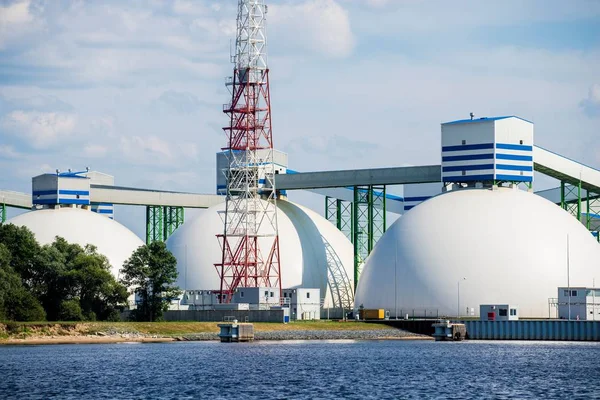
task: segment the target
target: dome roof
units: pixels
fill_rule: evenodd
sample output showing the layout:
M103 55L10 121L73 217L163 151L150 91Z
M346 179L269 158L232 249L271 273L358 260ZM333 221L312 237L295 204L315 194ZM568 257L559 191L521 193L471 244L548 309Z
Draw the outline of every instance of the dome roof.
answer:
M42 245L52 243L57 235L70 242L84 246L88 244L96 246L99 253L107 257L112 267L111 271L116 278L124 262L132 255L133 251L145 244L142 240L127 228L115 221L88 210L77 208L59 208L55 209L45 209L33 211L19 215L6 222L19 226L25 226L33 232L38 242Z
M452 191L435 197L420 204L395 222L379 241L367 260L358 284L355 304L367 308L383 308L389 310L391 316L409 314L422 315L456 315L460 296L460 314L465 315L467 307L474 308L477 316L480 304L509 304L518 306L520 315L532 317L548 317L548 298L557 298L557 287L567 285L567 235L569 239L570 286L591 287L594 277L600 277L600 246L583 225L561 208L537 195L516 189L501 188L496 190L477 189Z
M331 223L313 211L285 200L279 200L277 215L280 240L281 276L283 288L303 287L308 288L320 288L322 298L327 294L325 307L337 305L339 296L336 292L332 298L328 286L329 275L337 275L335 289L352 293L353 261L353 247L349 240ZM177 285L184 290L214 290L220 288L220 279L214 264L220 262L221 258L220 242L215 235L223 233L223 223L219 212L224 210L225 204L219 204L204 211L197 217L181 226L167 241L167 248L177 257L179 274Z

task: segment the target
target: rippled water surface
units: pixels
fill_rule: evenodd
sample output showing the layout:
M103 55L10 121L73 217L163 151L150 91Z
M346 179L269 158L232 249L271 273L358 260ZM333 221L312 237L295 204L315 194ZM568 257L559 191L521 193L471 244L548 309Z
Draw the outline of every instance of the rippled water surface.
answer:
M87 345L0 346L0 399L44 399L53 398L76 399L136 399L249 398L272 399L297 398L523 398L600 398L600 343L488 342L438 343L427 341L312 341L308 342L258 342L246 344L223 344L215 342L190 342L143 344L132 343Z

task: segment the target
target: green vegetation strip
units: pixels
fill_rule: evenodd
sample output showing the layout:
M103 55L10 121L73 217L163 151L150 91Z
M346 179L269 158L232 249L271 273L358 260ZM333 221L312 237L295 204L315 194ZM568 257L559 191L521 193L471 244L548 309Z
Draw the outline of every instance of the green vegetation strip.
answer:
M217 325L222 322L203 322L180 321L176 322L10 322L0 323L0 340L11 337L48 336L62 336L108 334L135 333L165 337L201 333L216 333L220 330ZM391 329L386 325L374 323L332 321L324 320L320 321L299 321L287 324L279 323L254 323L255 331L260 332L289 331L347 331L376 330Z

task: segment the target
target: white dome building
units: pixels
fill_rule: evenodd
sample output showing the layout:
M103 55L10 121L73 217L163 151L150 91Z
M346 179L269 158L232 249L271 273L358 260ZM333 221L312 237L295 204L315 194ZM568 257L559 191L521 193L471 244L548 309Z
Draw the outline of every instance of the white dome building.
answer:
M278 209L277 214L279 232L282 288L302 287L307 288L319 288L325 300L324 307L338 308L344 295L353 297L353 247L349 240L331 223L313 211L285 200L277 200ZM177 285L184 290L214 290L220 288L220 279L214 264L221 261L221 247L216 235L223 233L223 222L219 212L224 210L226 204L219 204L204 211L196 218L185 223L167 240L167 248L177 257L179 274Z
M91 211L78 208L64 208L44 209L33 211L19 215L6 222L19 226L25 226L33 232L38 242L43 245L52 243L57 235L62 237L70 243L74 243L83 246L90 244L96 246L99 253L107 257L112 267L111 271L118 280L118 273L124 263L138 247L144 245L143 241L126 227L111 219Z
M358 284L354 307L381 308L389 310L391 317L414 313L419 316L456 315L460 296L460 313L465 316L467 308L474 308L477 316L480 304L509 304L519 306L520 317L548 317L549 309L548 299L557 297L558 286L567 286L567 235L569 239L570 283L572 287L591 287L593 280L600 281L600 245L580 222L554 204L536 195L516 189L500 188L496 190L478 189L452 191L429 199L408 212L393 224L379 241L367 260Z

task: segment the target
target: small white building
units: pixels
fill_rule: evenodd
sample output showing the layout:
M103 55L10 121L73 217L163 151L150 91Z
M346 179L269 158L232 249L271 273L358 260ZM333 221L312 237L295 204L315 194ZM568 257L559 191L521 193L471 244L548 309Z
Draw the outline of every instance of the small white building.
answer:
M283 289L283 305L290 307L290 315L292 320L315 320L320 319L320 309L321 305L320 294L320 289L316 288L296 288L292 289Z
M518 307L513 305L505 304L495 304L491 305L480 305L480 321L514 321L519 319Z
M578 287L558 287L558 318L562 319L581 320L600 320L600 289L596 288Z
M250 305L250 309L270 309L270 307L281 306L280 296L280 292L278 288L268 287L239 287L234 294L232 298L232 303L247 303Z

